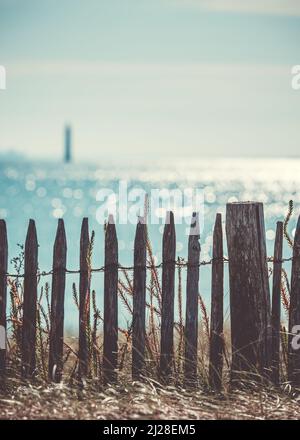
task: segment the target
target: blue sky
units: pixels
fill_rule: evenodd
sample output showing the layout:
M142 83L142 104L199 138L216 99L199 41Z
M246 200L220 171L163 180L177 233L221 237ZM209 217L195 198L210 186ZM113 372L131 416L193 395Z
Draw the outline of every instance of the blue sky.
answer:
M294 0L137 0L0 0L0 64L5 66L7 73L7 89L0 92L0 152L11 148L33 157L57 157L61 156L62 130L65 121L73 124L76 159L100 159L103 154L110 157L168 155L200 156L205 155L229 156L258 155L268 156L298 155L300 143L300 93L291 88L291 66L300 63L300 1Z

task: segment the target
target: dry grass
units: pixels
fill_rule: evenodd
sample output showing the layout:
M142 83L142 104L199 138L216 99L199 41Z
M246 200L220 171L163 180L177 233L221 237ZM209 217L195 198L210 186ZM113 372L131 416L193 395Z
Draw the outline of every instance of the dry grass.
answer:
M215 395L195 389L192 391L177 387L161 387L157 382L149 381L145 383L121 384L117 386L103 389L90 385L79 391L61 384L48 386L17 386L4 397L0 397L0 419L106 419L110 420L137 419L151 420L174 419L202 420L215 419L248 419L252 420L281 419L299 419L299 401L286 393L279 393L274 390L231 391L222 395Z

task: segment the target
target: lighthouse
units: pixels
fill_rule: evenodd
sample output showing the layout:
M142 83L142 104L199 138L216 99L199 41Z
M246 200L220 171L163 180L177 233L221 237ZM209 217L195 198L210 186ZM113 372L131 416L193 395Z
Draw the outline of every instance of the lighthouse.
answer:
M72 160L71 152L72 146L72 131L70 125L66 125L65 127L64 138L64 162L66 163L70 163Z

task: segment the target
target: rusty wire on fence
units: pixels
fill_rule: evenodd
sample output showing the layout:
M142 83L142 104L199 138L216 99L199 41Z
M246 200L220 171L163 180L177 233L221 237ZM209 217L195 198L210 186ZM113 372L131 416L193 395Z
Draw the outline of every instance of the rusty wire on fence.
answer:
M146 270L160 269L164 266L162 265L171 263L178 267L199 267L203 266L210 265L215 261L217 261L225 263L229 263L229 259L225 257L221 259L212 258L209 260L205 260L201 261L197 264L192 264L184 259L172 261L167 261L164 263L162 262L158 264L142 266L146 268ZM267 263L280 263L291 262L296 257L290 257L279 259L274 259L274 257L267 257ZM109 265L105 265L98 268L91 268L89 273L98 273L105 272L105 268L109 268ZM132 271L139 266L125 266L118 263L118 270ZM25 274L16 274L8 272L4 274L1 274L11 278L24 278ZM56 272L53 270L49 271L42 271L35 274L39 277L44 276L49 276ZM65 268L64 271L67 274L80 274L82 271L78 269L73 270Z

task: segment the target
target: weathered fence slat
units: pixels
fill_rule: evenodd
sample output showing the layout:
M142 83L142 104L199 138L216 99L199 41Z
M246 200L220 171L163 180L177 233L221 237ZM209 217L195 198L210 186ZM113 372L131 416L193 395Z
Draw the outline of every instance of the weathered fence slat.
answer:
M226 226L229 264L230 299L231 321L232 363L232 379L240 377L247 372L247 379L251 373L253 378L258 378L257 374L263 375L269 364L269 332L271 328L270 305L270 300L264 224L263 207L262 203L243 202L245 203L227 203Z
M110 214L105 234L105 261L104 284L104 318L103 363L103 374L104 382L107 383L115 382L117 378L118 346L118 244L116 230L113 217Z
M136 380L140 378L144 371L145 363L145 319L146 297L146 225L144 220L142 217L137 224L134 247L134 268L133 291L133 315L132 338L132 377Z
M272 374L271 377L274 384L279 385L279 376L280 354L280 340L281 296L281 281L282 261L283 235L283 222L277 222L275 242L274 245L273 278L272 295L272 349L271 370Z
M162 305L161 328L160 370L160 374L162 379L168 380L173 370L173 349L174 343L173 339L174 323L174 305L175 283L175 268L176 246L176 238L173 212L168 212L166 218L166 222L163 235L163 251L162 286Z
M4 376L6 371L6 326L7 328L6 319L7 290L7 276L8 254L7 232L6 228L6 224L4 220L0 220L0 378Z
M211 318L210 341L209 378L210 386L218 391L221 387L222 383L223 355L224 342L223 335L223 307L224 285L224 272L223 249L222 219L221 214L217 214L213 234L213 253L211 281Z
M193 213L188 244L188 263L187 270L186 293L186 308L185 331L185 348L184 371L185 383L190 384L195 383L197 376L197 355L198 333L198 305L199 283L200 244L199 215L198 213Z
M89 251L89 229L88 218L84 218L82 222L80 241L80 270L79 293L79 351L78 349L79 366L78 373L80 378L88 375L89 369L89 352L88 331L88 327L90 316L90 270L88 261Z
M50 327L49 350L49 363L48 367L49 375L49 379L57 382L61 381L63 366L63 347L64 325L64 307L65 289L66 263L67 247L64 223L63 219L59 219L57 229L53 252L53 264L52 285L51 306Z
M35 222L31 219L29 222L25 245L24 268L24 295L23 314L22 337L22 378L28 378L34 374L36 365L36 324L37 302L37 281L38 259L38 245Z
M295 347L292 343L293 335L297 334L300 329L300 295L300 215L299 217L294 238L292 267L291 278L290 306L289 315L289 345L288 368L288 378L292 385L299 387L300 385L300 350L297 343ZM298 329L294 327L298 325Z

